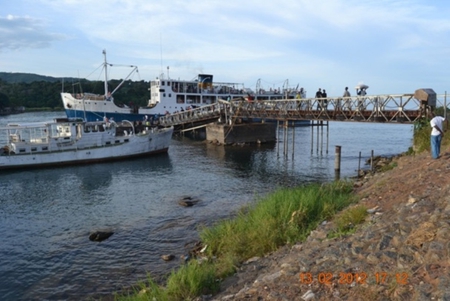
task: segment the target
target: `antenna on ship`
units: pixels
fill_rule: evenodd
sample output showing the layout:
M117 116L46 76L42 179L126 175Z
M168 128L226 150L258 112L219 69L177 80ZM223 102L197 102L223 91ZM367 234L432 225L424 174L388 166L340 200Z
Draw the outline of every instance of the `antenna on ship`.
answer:
M161 36L161 32L160 35L160 54L161 58L160 61L161 59L160 65L161 63L161 78L165 78L163 76L163 66L162 51L162 45Z
M260 77L257 81L255 89L256 89L256 94L259 94L261 90L261 79Z

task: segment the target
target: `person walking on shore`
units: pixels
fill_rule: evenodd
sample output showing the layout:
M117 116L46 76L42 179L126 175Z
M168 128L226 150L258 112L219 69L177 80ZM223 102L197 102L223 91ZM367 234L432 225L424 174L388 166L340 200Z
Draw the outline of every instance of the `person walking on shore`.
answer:
M431 135L431 155L433 159L438 159L440 155L440 148L443 136L444 136L444 131L443 126L445 119L444 117L438 116L437 116L433 113L431 113L432 119L430 120L430 124L432 128Z

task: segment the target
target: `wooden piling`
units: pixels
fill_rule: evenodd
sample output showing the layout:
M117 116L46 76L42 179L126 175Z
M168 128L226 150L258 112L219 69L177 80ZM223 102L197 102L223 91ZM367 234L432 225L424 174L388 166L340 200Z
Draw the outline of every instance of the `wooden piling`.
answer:
M339 180L340 179L341 161L341 146L337 145L335 147L335 164L334 168L335 172L335 180Z

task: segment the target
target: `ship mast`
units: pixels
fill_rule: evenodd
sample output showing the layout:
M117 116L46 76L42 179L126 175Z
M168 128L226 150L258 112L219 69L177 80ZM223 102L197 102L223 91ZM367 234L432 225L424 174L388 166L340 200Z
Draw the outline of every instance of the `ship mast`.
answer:
M108 92L107 73L107 65L106 54L106 50L103 50L104 60L104 67L105 71L104 73L105 77L104 84L105 97L107 97Z

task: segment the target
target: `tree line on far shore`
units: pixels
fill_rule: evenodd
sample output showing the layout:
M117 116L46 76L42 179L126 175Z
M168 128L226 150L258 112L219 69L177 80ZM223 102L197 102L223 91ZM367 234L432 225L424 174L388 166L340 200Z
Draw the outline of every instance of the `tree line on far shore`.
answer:
M21 107L32 109L44 108L58 110L62 110L63 106L60 94L62 91L73 93L92 93L104 95L104 83L101 81L91 81L84 79L67 79L38 76L34 74L17 74L15 78L2 76L6 74L0 72L0 111L11 110ZM135 81L127 80L114 95L115 103L129 105L130 103L140 106L146 106L150 97L149 92L149 82L143 81ZM110 80L108 83L109 90L112 91L120 84L121 80Z

